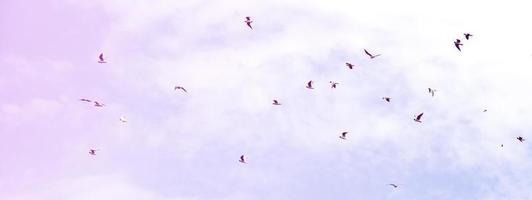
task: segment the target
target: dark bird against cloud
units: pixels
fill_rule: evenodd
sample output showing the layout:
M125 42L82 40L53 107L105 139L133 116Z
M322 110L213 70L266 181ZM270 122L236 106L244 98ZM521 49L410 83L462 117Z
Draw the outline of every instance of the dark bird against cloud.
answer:
M98 151L98 149L90 149L89 152L90 155L96 155L96 151Z
M454 44L456 48L460 51L461 51L461 50L460 46L464 44L461 44L461 43L460 39L456 39L456 41L454 41Z
M312 85L313 81L312 80L308 82L306 88L310 89L314 89Z
M521 143L522 142L526 140L522 137L521 136L517 137L517 141L518 139Z
M418 114L415 118L414 121L421 123L421 119L424 113L422 113Z
M252 21L253 22L249 16L247 16L245 21L244 21L250 29L253 29L251 25Z
M244 155L241 155L239 161L239 162L243 163L247 163L246 162L244 158Z
M338 137L345 140L346 140L346 136L348 132L343 132L342 131L341 136Z
M184 87L180 86L176 86L175 85L174 90L179 90L177 89L184 91L186 93L188 93L186 89Z
M373 59L381 55L382 54L373 55L370 53L365 49L364 48L364 52L369 56L370 56L371 59Z
M273 100L273 105L280 105L282 104L277 101L279 100Z
M391 102L391 98L389 97L383 97L382 99L388 102Z
M331 86L332 89L336 89L338 84L339 84L339 83L331 81L330 80Z
M354 65L350 63L346 62L346 66L350 69L353 69Z
M468 33L464 33L464 35L467 41L468 40L469 40L470 37L473 36L472 34Z
M97 62L102 63L106 63L103 56L103 54L102 52L99 56L99 61Z

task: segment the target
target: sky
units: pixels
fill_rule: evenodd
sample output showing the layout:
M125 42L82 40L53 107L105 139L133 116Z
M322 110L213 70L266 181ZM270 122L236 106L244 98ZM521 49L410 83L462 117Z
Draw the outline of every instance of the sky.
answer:
M196 200L343 199L394 200L428 199L439 200L524 200L532 198L532 149L529 141L519 142L516 137L532 138L532 95L528 92L532 85L532 29L529 25L532 15L526 1L459 1L385 0L365 1L273 0L269 1L237 0L218 1L210 0L104 0L1 0L0 5L0 173L0 199L21 200L106 200L125 199L148 200ZM105 103L104 108L80 101L81 97ZM462 39L462 52L454 48L453 40ZM251 16L253 29L249 29L244 22L246 16ZM421 124L412 120L418 113L424 113ZM364 53L364 49L380 56L372 60ZM97 63L100 52L104 54L107 64ZM314 80L314 90L304 88L309 80ZM185 87L189 93L173 90L176 85ZM349 131L346 141L338 138L343 131ZM331 89L329 81L339 82L337 89ZM429 87L437 90L433 98L427 91ZM240 155L245 155L247 164L238 162ZM465 32L474 34L468 41L463 38ZM89 149L99 149L94 157L88 153ZM272 105L272 99L280 100L281 106ZM345 66L346 62L354 64L352 71ZM392 97L389 104L382 97Z

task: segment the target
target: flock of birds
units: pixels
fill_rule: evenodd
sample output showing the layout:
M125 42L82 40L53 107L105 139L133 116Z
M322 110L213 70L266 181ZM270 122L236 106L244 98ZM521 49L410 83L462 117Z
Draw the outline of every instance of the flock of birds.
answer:
M91 103L96 107L104 107L105 104L95 101L83 98L79 100L81 101ZM370 59L374 59L382 55L380 54L373 54L364 48L364 52ZM463 45L460 39L456 39L454 43L455 46L460 52ZM249 28L253 30L251 17L247 16L244 21ZM421 119L424 113L417 114L413 120L418 123L422 123ZM98 63L107 63L102 52L98 57L99 59ZM313 84L313 80L307 81L306 88L309 89L314 89ZM339 138L343 140L347 140L347 133L349 132L345 131L340 134ZM186 89L182 86L175 86L173 90L180 90L183 92L188 93ZM433 98L437 90L432 88L428 88L428 92ZM238 161L245 164L247 163L245 157L245 155L241 155ZM331 88L336 90L338 83L330 80ZM97 151L100 149L90 149L88 154L95 156ZM473 35L469 33L464 33L465 40L469 40ZM272 104L277 106L283 105L278 100L274 99ZM349 69L353 69L354 65L348 62L344 63ZM517 140L522 143L526 140L522 136L518 136ZM391 102L392 98L390 97L383 97L382 99L387 102ZM127 122L125 117L120 117L119 120L124 123ZM395 188L398 188L398 185L391 183L387 184ZM482 112L488 112L485 108ZM501 144L500 146L502 147L505 145Z

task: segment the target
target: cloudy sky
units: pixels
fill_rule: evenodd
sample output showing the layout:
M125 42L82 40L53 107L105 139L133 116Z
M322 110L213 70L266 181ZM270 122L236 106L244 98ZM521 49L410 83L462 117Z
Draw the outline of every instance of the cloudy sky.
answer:
M517 200L532 198L532 148L527 141L520 143L516 136L532 137L532 94L532 41L531 15L527 1L468 1L378 0L374 1L320 0L223 1L205 0L104 0L1 0L0 5L0 173L0 199L21 200L108 200L125 199L148 200L352 199ZM81 97L105 103L103 108L79 101ZM459 37L464 44L460 53L452 44ZM362 49L383 55L369 60ZM245 16L252 16L253 31L244 24ZM413 122L414 115L425 112L422 123ZM97 55L103 52L108 63L99 65ZM189 93L172 90L175 85L185 86ZM314 91L304 88L309 79L314 81ZM238 163L238 157L246 154L247 164ZM329 81L340 82L336 90L330 88ZM433 98L426 90L430 87L438 90ZM463 39L464 31L474 34L470 40ZM95 157L88 154L90 148L99 149ZM347 140L337 138L344 131L348 131ZM355 68L349 71L344 62L354 63ZM385 95L392 98L391 104L381 100ZM272 99L278 99L283 105L273 106ZM128 123L119 122L121 116L127 117ZM392 188L389 183L396 183L400 188Z

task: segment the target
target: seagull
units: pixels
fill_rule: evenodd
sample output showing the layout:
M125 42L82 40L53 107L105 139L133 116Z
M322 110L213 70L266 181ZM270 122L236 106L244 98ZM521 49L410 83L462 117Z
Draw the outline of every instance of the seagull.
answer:
M460 45L464 45L462 44L461 43L460 39L456 39L456 41L454 41L454 44L456 48L460 51L461 51L460 46Z
M517 141L518 139L521 143L522 142L526 140L522 137L521 136L517 137Z
M244 163L246 163L244 157L244 155L241 155L240 158L239 162Z
M389 97L383 97L382 99L388 102L392 101L391 100L391 98Z
M252 21L253 22L249 16L247 16L246 19L247 20L243 22L246 22L247 26L252 29L253 29L251 25Z
M188 93L187 90L183 87L179 86L175 86L174 89L174 90L178 90L178 89L182 90L187 93Z
M434 97L434 92L435 94L436 90L431 88L428 88L429 93L433 96L431 97Z
M331 85L332 83L331 88L335 89L337 87L337 83L338 85L339 83L331 81L330 80Z
M98 151L98 149L90 149L89 152L90 155L96 155L96 151Z
M468 33L464 33L464 35L467 41L468 40L469 40L470 37L473 36L472 34Z
M389 185L394 187L395 188L399 187L395 184L389 184Z
M371 59L373 59L381 55L382 54L373 55L370 53L365 49L364 48L365 53L369 56L370 56Z
M346 140L346 134L349 132L343 132L342 131L341 136L338 137L340 138Z
M80 101L89 102L93 102L91 100L82 98L81 100L80 98Z
M121 116L119 120L124 123L128 121L127 120L126 118L122 116L122 118Z
M105 105L96 101L94 102L95 104L93 105L97 107L101 107L105 106Z
M347 63L345 63L346 65L349 69L353 69L354 65L350 63L345 62Z
M106 63L103 56L103 54L102 52L99 56L99 61L97 62L102 63Z
M312 80L308 82L306 88L310 89L314 89L312 86L313 81Z
M423 115L423 113L420 113L419 116L418 114L414 120L415 121L421 123L421 118Z
M279 100L273 100L273 105L282 105L277 101Z

